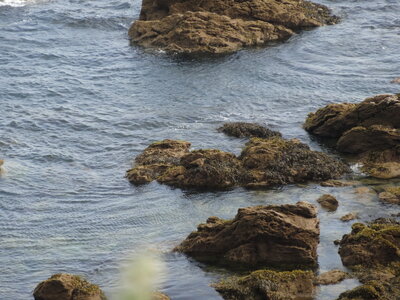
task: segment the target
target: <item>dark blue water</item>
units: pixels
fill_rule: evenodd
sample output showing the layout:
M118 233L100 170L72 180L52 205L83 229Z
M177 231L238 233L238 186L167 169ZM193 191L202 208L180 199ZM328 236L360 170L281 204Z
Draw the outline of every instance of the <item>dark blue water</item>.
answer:
M0 300L28 299L36 284L56 272L79 273L100 284L109 295L118 284L119 269L129 255L150 248L162 252L167 271L162 277L160 288L174 299L221 299L209 284L224 274L224 270L210 270L169 251L209 216L233 217L239 207L261 204L295 203L299 200L315 201L321 193L330 192L338 197L341 205L336 213L321 212L320 271L343 267L332 241L349 231L350 224L340 222L337 218L350 211L359 211L361 221L398 212L398 207L381 204L375 194L356 194L352 188L332 189L311 185L304 187L291 186L271 191L248 191L240 189L217 193L189 193L154 183L138 188L132 186L123 178L134 157L151 142L165 138L176 138L191 141L194 148L217 148L238 153L245 141L226 137L214 130L224 121L253 121L262 123L282 132L286 138L298 137L315 149L322 149L300 126L308 113L330 102L356 102L374 94L399 92L400 86L389 83L392 78L400 77L400 2L396 0L322 0L344 19L340 24L302 33L283 44L268 49L248 50L217 59L181 60L161 54L150 54L128 44L127 31L131 22L138 16L141 2L60 0L48 1L0 0L0 158L5 159L5 172L0 179ZM356 285L352 280L339 285L321 288L316 299L333 299L344 289Z

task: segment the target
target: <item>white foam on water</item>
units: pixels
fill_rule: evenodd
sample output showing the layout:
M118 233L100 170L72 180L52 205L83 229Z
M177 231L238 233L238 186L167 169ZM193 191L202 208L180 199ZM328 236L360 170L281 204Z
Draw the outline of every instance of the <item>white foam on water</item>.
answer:
M32 4L38 2L35 0L0 0L0 7L3 6L21 7L27 5Z

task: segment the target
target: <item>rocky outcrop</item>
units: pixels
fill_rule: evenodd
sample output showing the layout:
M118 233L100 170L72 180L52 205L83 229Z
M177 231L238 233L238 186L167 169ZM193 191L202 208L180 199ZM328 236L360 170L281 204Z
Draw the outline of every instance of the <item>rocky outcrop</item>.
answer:
M96 285L90 283L86 280L79 276L70 274L55 274L48 279L38 284L33 293L34 299L37 300L105 300L106 298L103 293L101 289Z
M296 140L285 140L279 137L274 137L267 139L253 138L249 141L239 157L231 153L218 150L197 150L189 152L190 142L166 140L152 144L140 155L136 158L134 167L127 171L126 177L134 184L142 184L156 180L161 183L182 188L215 189L224 189L236 186L243 186L249 188L262 188L291 183L304 183L308 181L321 181L338 177L345 173L350 171L347 165L323 153L310 150L308 146Z
M301 271L279 272L268 270L259 270L242 277L234 276L223 280L213 285L225 300L256 300L263 299L286 300L313 300L314 288L313 282L314 280L314 274L310 271Z
M281 137L281 133L269 129L256 123L234 122L229 122L231 123L226 123L217 130L227 135L239 138L248 137L248 138L253 137L264 138L277 137Z
M339 205L339 203L335 197L331 195L327 194L325 194L323 195L317 199L317 201L321 206L329 211L335 211Z
M307 1L297 0L252 0L246 1L224 0L219 1L207 0L203 1L187 0L143 0L140 19L134 22L129 31L129 36L134 43L147 48L160 49L173 53L229 53L245 47L263 45L269 42L284 40L290 37L298 30L336 23L338 18L331 15L327 7Z
M399 279L393 279L388 281L384 281L377 279L369 281L364 284L349 291L342 293L337 300L391 300L400 299Z
M311 267L317 265L317 246L319 242L319 222L316 216L316 208L307 202L299 202L295 205L267 206L258 206L239 209L234 219L230 220L224 220L217 217L210 217L205 224L200 224L196 231L192 232L175 250L186 254L200 261L228 266L239 266L247 268L252 268L264 266L296 266Z
M320 285L323 285L336 284L340 282L349 277L349 274L343 271L339 270L330 270L319 275L316 279L316 283Z
M313 134L323 137L337 138L337 149L342 152L358 155L360 161L363 165L363 171L374 177L381 178L392 178L400 176L400 117L400 95L379 95L365 100L358 104L351 104L347 103L339 104L330 104L314 113L310 113L304 125L306 130Z

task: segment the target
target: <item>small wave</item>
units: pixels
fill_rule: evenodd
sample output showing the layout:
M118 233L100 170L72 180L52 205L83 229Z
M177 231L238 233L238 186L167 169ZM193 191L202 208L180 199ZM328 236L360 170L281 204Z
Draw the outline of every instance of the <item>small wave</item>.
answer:
M6 6L17 7L21 7L30 4L36 3L38 1L34 0L0 0L0 6Z

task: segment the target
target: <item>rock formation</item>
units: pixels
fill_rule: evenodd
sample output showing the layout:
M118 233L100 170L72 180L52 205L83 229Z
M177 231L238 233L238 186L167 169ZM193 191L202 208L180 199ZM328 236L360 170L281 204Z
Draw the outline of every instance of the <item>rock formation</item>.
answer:
M383 191L379 193L379 199L383 202L395 204L400 204L400 186L387 186L389 187L384 187Z
M281 132L273 131L267 128L256 123L234 122L229 122L231 123L226 123L218 129L221 132L225 133L226 135L241 138L246 137L250 138L251 137L266 138L277 137L281 137Z
M335 211L337 208L339 204L339 203L336 198L331 195L327 194L325 194L323 195L317 199L317 202L324 208L330 211Z
M48 279L38 284L33 293L34 299L37 300L104 300L106 299L101 289L96 285L90 283L81 277L76 275L68 274L55 274Z
M152 144L141 154L136 158L134 167L127 171L126 177L134 184L142 184L156 180L161 183L182 188L217 189L224 189L236 186L243 186L249 188L261 188L293 183L304 183L308 181L323 181L332 178L336 178L349 171L348 166L339 161L334 159L323 153L310 150L308 146L296 140L285 140L279 137L274 137L267 139L253 138L247 143L240 156L236 158L234 154L218 150L197 150L189 152L190 142L166 140Z
M279 272L268 270L258 270L260 271L255 271L246 276L239 277L235 276L225 279L213 285L217 291L221 294L224 299L229 300L258 300L263 299L286 300L313 300L314 288L313 282L314 280L314 274L310 271L301 271Z
M365 100L358 104L351 104L347 103L339 104L330 104L314 113L309 114L304 126L306 130L313 134L323 137L337 138L337 149L342 152L353 154L358 156L363 165L362 170L374 177L387 179L389 178L400 177L400 95L379 95Z
M239 209L234 219L230 220L224 220L217 217L210 217L205 224L198 225L197 231L192 232L175 250L186 254L200 261L228 266L238 266L252 269L264 266L286 266L291 268L299 266L306 267L317 266L317 246L319 242L319 222L316 216L317 211L315 207L305 202L299 202L295 205L284 205L278 206L274 205L243 208Z
M131 41L146 48L159 49L173 53L227 53L236 51L244 47L264 45L269 42L285 40L298 31L323 25L336 23L339 19L331 14L327 7L307 1L299 0L252 0L246 1L224 0L219 1L207 0L203 1L187 0L143 0L139 19L133 23L129 31Z
M339 270L331 270L329 271L328 271L319 275L316 279L316 283L320 285L323 285L336 284L340 282L349 277L349 274L343 271Z

